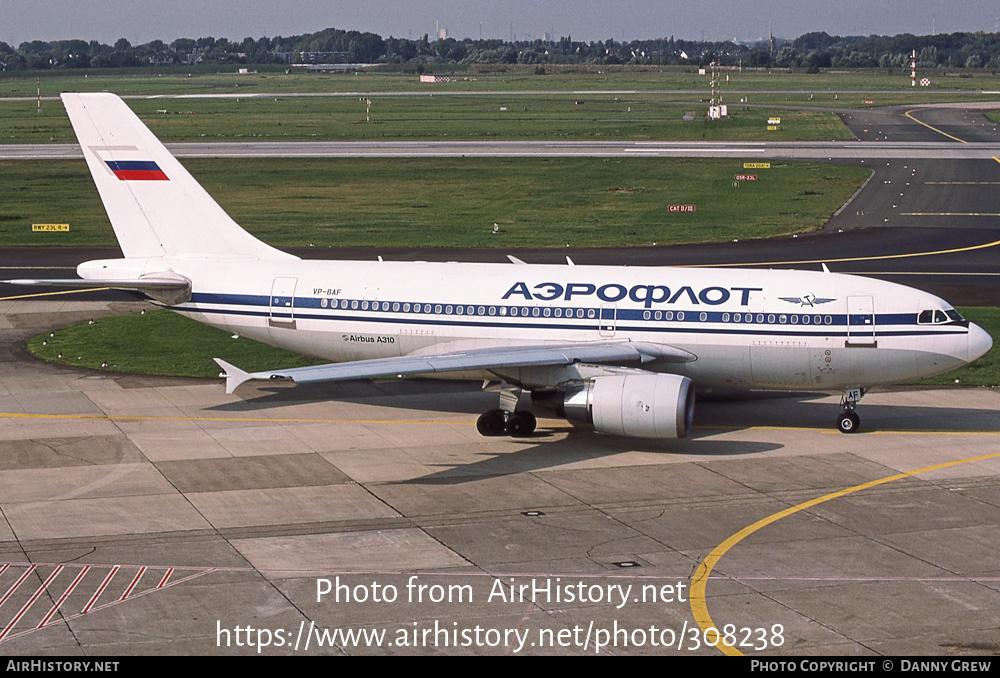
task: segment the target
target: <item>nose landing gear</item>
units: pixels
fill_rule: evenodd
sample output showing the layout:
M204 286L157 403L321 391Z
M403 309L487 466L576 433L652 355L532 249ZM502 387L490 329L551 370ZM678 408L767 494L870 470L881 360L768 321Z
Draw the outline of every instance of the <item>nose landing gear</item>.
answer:
M838 416L837 423L838 429L843 433L855 433L860 425L860 417L853 411L845 411Z
M867 391L867 389L860 388L846 389L842 397L841 405L845 410L837 417L837 428L843 433L853 433L857 432L860 426L860 419L855 411L857 404Z

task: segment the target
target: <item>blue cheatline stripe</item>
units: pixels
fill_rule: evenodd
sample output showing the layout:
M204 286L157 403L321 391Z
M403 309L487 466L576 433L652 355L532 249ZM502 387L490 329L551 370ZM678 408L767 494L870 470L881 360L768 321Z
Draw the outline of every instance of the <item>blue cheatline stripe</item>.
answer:
M253 295L195 293L191 302L176 306L175 310L213 314L224 314L282 319L290 318L361 323L386 323L413 326L456 327L479 327L587 331L599 330L600 314L608 309L588 307L558 308L565 317L554 317L556 308L437 303L297 298L293 309L282 306L270 309L271 296ZM847 315L730 312L712 311L650 311L638 309L618 309L614 332L657 332L662 333L794 337L808 338L822 336L848 337ZM955 331L949 326L923 326L916 329L885 329L894 326L916 326L917 314L883 314L876 317L876 335L881 337L924 336L943 334L962 335L968 330ZM865 327L857 327L855 335L865 335ZM228 308L206 308L199 304L210 304ZM732 321L735 315L741 316L741 322ZM337 307L327 309L322 302ZM791 323L792 316L798 319L798 323ZM605 314L603 321L613 320ZM455 313L460 306L463 313Z

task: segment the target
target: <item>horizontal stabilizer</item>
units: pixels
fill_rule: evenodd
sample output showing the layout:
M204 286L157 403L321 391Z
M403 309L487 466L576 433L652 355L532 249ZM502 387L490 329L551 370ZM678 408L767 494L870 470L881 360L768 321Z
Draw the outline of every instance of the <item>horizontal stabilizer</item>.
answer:
M110 289L140 292L153 299L169 305L181 303L190 299L192 286L191 281L174 273L164 277L148 276L138 279L83 279L79 278L67 279L60 278L46 279L14 279L0 281L0 283L25 286L64 287L83 290L92 289Z
M4 284L31 286L52 286L76 288L104 288L141 291L150 290L173 290L190 289L191 281L181 280L165 280L161 279L141 280L99 279L72 279L54 278L52 279L22 279L0 280Z
M227 380L226 387L227 394L231 394L243 383L249 379L254 378L262 378L260 377L255 377L244 371L220 359L214 358L215 362L224 370L224 376Z

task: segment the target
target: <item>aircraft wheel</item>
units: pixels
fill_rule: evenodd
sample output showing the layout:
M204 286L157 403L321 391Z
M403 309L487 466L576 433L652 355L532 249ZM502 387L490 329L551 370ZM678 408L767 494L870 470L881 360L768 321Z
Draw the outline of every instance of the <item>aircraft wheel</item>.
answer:
M531 412L525 411L513 412L507 422L507 432L514 437L529 437L534 433L537 422L536 418Z
M858 415L853 412L844 412L838 417L837 424L838 429L843 433L856 433L859 427L860 421Z
M499 436L504 434L506 427L504 412L499 409L495 409L482 414L477 421L477 430L481 435L489 437Z

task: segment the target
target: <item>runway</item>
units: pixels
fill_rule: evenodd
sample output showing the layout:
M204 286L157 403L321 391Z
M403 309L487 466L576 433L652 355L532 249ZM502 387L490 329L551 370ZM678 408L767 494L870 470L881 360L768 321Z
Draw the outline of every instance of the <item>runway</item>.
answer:
M81 320L142 307L118 297L71 301L0 301L0 652L10 655L219 654L720 654L706 643L723 635L725 652L752 655L980 655L1000 651L996 632L1000 574L995 545L1000 537L1000 392L988 389L896 389L870 393L861 404L863 432L846 437L832 429L839 398L820 394L701 395L691 437L659 444L594 435L544 417L534 439L481 439L474 421L497 397L473 384L406 381L299 386L247 384L230 397L218 381L106 375L34 361L23 350L26 338ZM758 264L829 261L836 271L896 269L892 276L933 282L993 302L997 220L974 215L1000 211L992 181L1000 181L1000 162L984 159L924 162L883 160L866 187L819 235L771 242L571 253L577 263ZM96 253L4 252L4 262L20 256L25 266L53 265L71 276L73 261ZM923 121L960 139L965 128L955 112ZM941 135L901 114L887 117L919 139ZM525 260L559 260L566 251L517 252ZM427 258L423 250L390 252L400 258Z
M444 141L282 142L262 141L248 143L230 142L194 142L165 144L178 158L303 158L466 157L479 158L502 157L649 157L678 158L682 157L819 160L869 160L919 158L926 160L994 160L999 152L995 143L970 143L961 145L937 140L922 142L862 141L800 142L645 142L633 141ZM82 159L82 153L76 144L1 144L0 160Z

